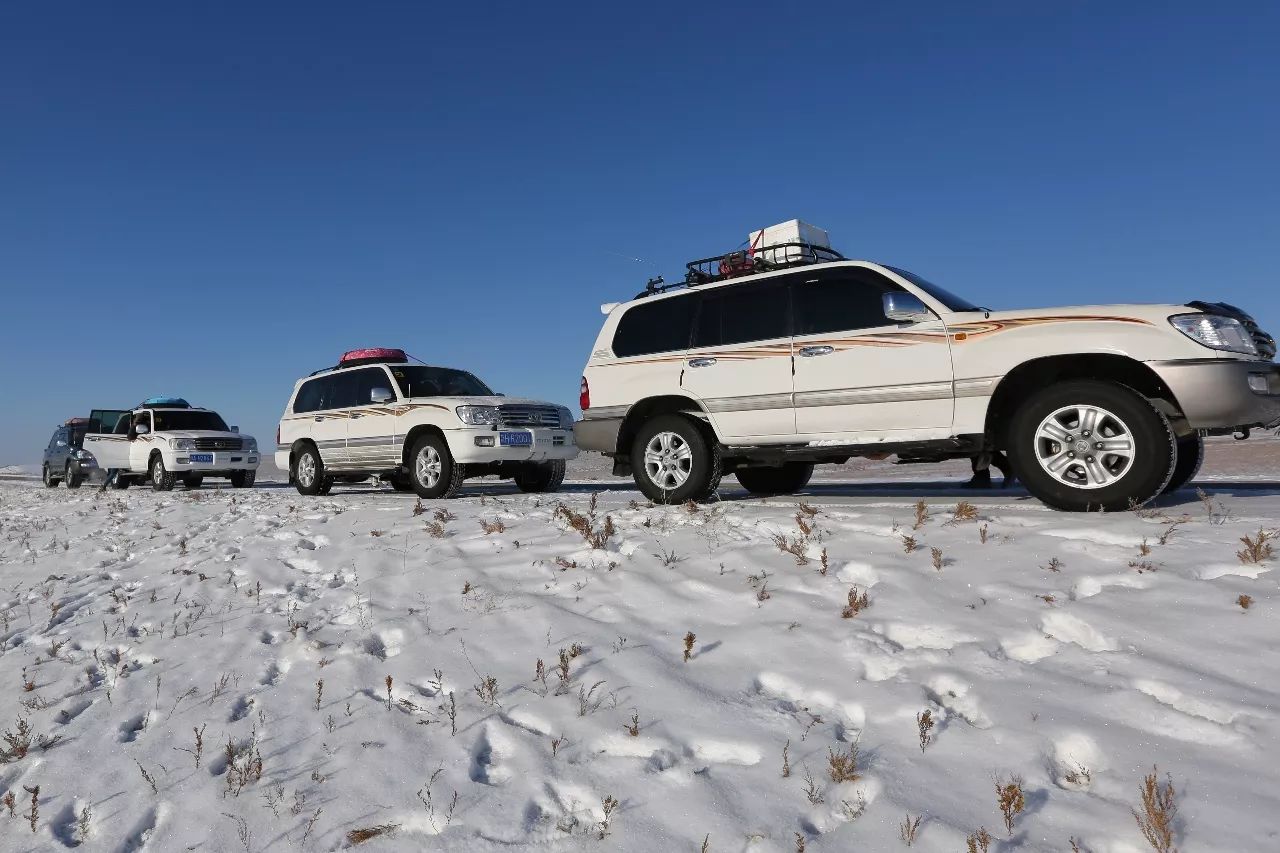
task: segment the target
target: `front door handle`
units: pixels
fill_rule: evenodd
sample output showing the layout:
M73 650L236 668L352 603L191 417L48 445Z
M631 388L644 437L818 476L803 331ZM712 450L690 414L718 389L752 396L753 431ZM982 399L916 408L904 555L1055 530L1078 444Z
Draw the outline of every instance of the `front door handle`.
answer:
M358 419L362 417L362 413L352 413L350 416L351 419Z
M810 346L804 347L799 350L799 354L803 357L813 357L831 354L834 350L833 346Z
M696 358L688 360L688 366L692 368L697 368L711 366L717 363L717 359L713 357L705 357L701 358Z
M313 420L316 422L321 422L325 419L321 416L314 416Z

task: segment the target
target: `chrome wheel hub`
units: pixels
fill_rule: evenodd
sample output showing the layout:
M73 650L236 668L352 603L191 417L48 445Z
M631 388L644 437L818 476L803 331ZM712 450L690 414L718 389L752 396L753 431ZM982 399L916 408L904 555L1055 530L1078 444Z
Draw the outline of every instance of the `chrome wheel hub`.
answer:
M416 475L420 483L427 488L431 488L437 485L441 479L443 466L441 456L435 447L428 445L420 451L415 462Z
M304 453L298 462L295 476L298 482L305 487L309 488L314 484L316 476L316 459L309 453Z
M1130 429L1118 416L1101 407L1089 405L1075 405L1060 408L1045 418L1037 428L1034 440L1036 457L1044 471L1064 484L1080 489L1097 489L1113 484L1125 476L1133 465L1135 443Z
M644 465L646 474L653 483L664 490L670 491L678 488L686 482L690 476L693 462L693 452L683 437L676 433L667 431L656 434L646 445L644 453Z

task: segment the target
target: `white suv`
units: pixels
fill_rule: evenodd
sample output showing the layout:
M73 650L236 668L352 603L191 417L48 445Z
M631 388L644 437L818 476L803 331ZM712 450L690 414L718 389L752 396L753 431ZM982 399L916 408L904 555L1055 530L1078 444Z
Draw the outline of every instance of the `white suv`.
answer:
M377 474L401 491L414 491L423 498L454 497L467 477L494 475L511 479L524 492L555 492L564 480L566 460L577 457L572 414L565 406L497 395L469 371L410 363L404 352L391 348L348 351L334 368L318 371L298 381L277 429L276 462L303 495L327 494L335 482L356 482Z
M795 244L692 262L682 290L656 280L634 300L610 307L581 381L583 418L577 425L578 446L613 457L616 475L632 473L640 489L654 501L706 500L728 472L753 493L791 493L806 485L815 463L841 463L855 456L897 455L901 461L938 461L1006 450L1018 478L1043 502L1065 510L1122 509L1183 485L1199 470L1205 436L1280 425L1280 369L1272 362L1276 344L1247 315L1226 304L1092 306L995 312L983 309L903 269L844 258L823 245Z

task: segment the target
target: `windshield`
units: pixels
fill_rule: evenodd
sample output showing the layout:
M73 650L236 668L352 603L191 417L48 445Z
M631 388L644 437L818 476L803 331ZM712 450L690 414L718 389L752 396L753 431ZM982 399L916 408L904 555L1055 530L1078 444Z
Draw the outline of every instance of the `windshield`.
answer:
M480 380L469 372L447 368L413 365L397 365L389 367L399 386L403 397L468 396L493 396L493 392Z
M939 286L911 272L898 268L889 266L888 268L924 291L929 295L941 303L949 310L955 312L979 311L983 309Z
M228 432L228 427L220 416L214 412L195 410L153 410L154 422L152 431L171 431L202 430Z

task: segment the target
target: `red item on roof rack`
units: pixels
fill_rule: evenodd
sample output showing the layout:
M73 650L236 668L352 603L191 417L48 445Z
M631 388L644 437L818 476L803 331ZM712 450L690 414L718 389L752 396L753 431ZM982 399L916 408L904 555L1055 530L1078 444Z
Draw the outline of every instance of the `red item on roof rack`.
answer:
M68 419L64 423L65 426L73 426L89 424L91 419L84 417L73 417Z
M339 361L339 366L344 366L356 363L384 362L403 363L408 362L408 356L403 350L394 348L365 348L349 351L343 354Z

